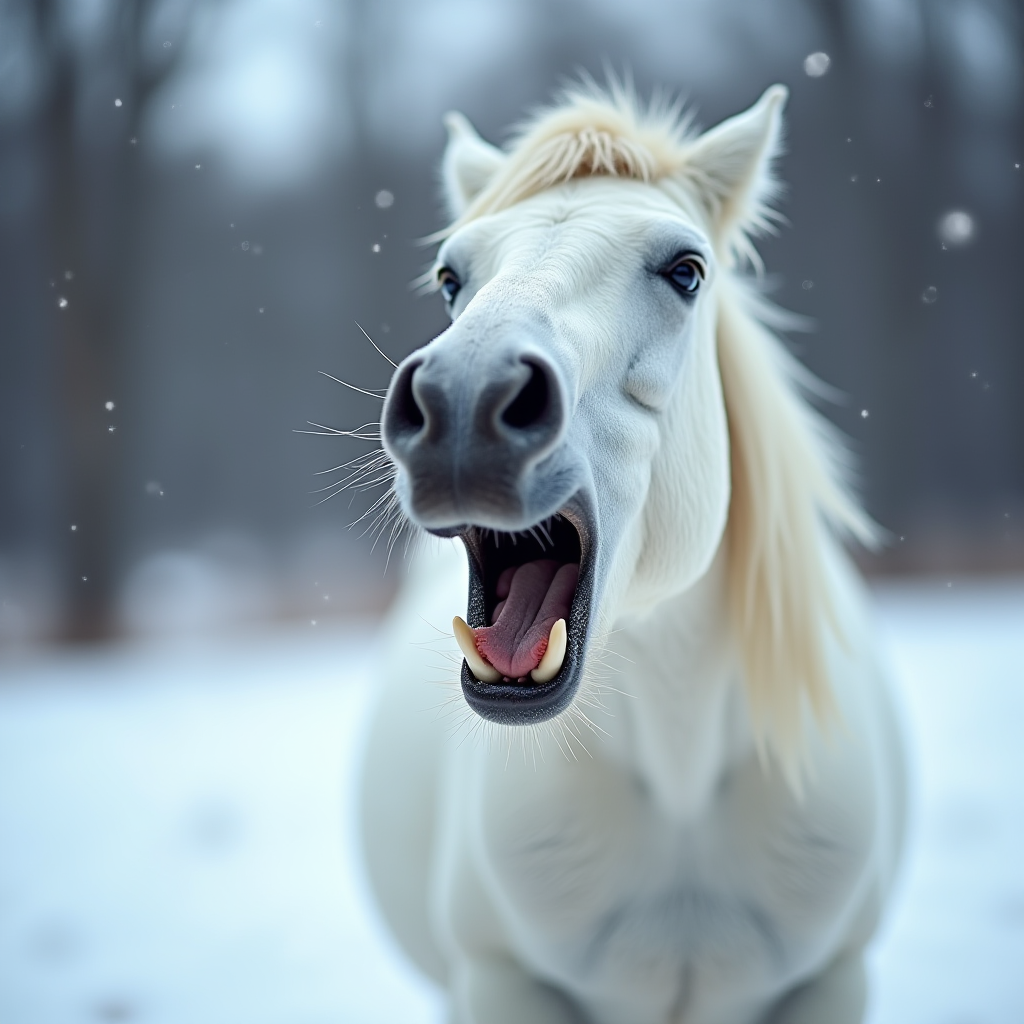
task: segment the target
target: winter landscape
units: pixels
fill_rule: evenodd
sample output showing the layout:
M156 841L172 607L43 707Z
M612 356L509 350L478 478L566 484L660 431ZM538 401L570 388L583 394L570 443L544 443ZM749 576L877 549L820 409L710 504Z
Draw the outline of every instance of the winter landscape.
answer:
M439 995L404 962L371 907L355 846L352 793L363 718L372 695L377 640L371 630L310 627L212 640L118 644L77 659L56 653L5 657L0 665L0 1019L11 1024L73 1024L97 1021L209 1024L441 1024ZM939 579L876 588L877 613L897 678L910 745L915 802L908 860L900 892L874 951L871 1024L1017 1024L1024 1015L1024 769L1024 579L996 582Z

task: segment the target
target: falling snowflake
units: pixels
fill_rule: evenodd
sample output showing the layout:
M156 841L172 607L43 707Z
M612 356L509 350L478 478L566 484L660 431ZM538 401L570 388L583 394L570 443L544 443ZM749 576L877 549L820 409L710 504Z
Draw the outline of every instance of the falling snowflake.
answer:
M923 292L921 296L921 301L925 304L934 304L938 298L938 289L934 286L928 286Z
M64 297L60 297L57 304L59 308L63 309L67 308L68 304L68 300Z
M115 403L109 400L105 402L104 407L107 411L113 411L115 408Z
M825 75L829 69L831 62L829 55L823 52L819 51L810 54L805 58L803 66L806 74L810 77L816 78Z
M374 200L377 207L381 209L385 209L391 207L394 202L394 196L389 190L382 190L376 193L375 200Z
M947 246L959 246L968 244L973 238L975 233L975 226L973 218L967 212L960 210L952 210L943 215L938 224L937 229L940 240Z

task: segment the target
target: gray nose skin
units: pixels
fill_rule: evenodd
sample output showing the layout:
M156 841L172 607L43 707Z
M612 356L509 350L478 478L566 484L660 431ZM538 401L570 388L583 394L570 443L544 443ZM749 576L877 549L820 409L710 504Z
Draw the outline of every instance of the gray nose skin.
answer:
M554 363L529 342L501 341L480 345L456 337L442 338L407 358L396 371L383 409L382 430L385 447L399 468L397 487L407 513L422 527L440 531L467 523L505 530L523 529L554 510L545 508L549 488L538 467L563 439L566 423L566 387Z

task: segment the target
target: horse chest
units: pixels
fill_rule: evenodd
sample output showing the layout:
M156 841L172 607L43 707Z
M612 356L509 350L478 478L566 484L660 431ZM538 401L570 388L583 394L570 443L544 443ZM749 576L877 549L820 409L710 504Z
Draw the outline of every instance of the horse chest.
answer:
M807 949L817 946L828 912L818 921L794 921L771 893L782 873L799 877L806 906L814 906L837 879L836 844L784 844L777 835L754 837L753 843L737 849L732 809L724 802L684 826L666 820L639 786L623 774L591 761L584 766L559 767L547 775L492 775L484 789L479 850L499 916L518 957L589 1005L596 1021L606 998L615 998L610 1020L626 1011L630 1020L744 1020L744 1007L762 998L803 967ZM713 1004L716 1010L706 1017L692 1009L683 1015L683 1003Z

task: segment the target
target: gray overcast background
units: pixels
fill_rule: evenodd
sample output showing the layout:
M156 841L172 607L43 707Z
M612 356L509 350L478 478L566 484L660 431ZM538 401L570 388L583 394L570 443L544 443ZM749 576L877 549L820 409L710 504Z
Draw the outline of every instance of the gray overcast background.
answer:
M92 637L290 616L310 619L381 609L401 572L348 526L377 495L318 499L310 492L334 478L314 475L366 451L365 442L295 433L309 421L349 428L377 419L379 405L318 375L321 370L369 388L387 385L390 368L361 336L356 321L396 360L444 327L440 302L409 290L431 254L415 242L442 224L436 184L444 110L461 108L492 141L574 72L630 69L642 95L659 85L687 96L705 126L748 105L774 80L791 86L783 209L790 226L762 248L779 303L814 320L815 330L791 339L804 361L846 397L827 412L853 440L868 508L893 534L893 546L867 564L876 572L990 571L1024 567L1024 30L1020 5L1002 0L586 0L433 0L208 0L0 0L0 640Z

